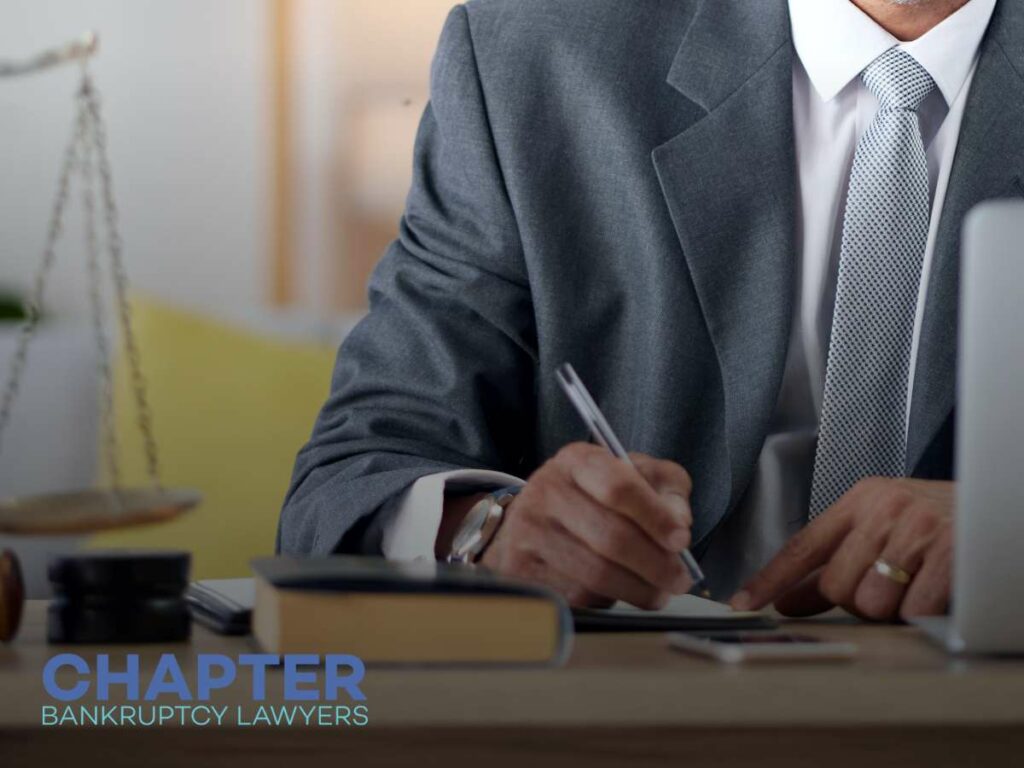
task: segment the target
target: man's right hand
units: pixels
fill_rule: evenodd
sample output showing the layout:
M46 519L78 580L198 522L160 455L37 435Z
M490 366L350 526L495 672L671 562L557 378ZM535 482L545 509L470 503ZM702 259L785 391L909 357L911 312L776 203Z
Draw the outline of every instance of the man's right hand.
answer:
M503 524L480 562L500 573L552 587L563 594L573 606L606 606L619 599L648 610L662 607L671 595L686 593L693 583L678 553L690 545L691 514L689 500L692 484L689 475L680 465L641 454L631 454L635 469L597 445L573 442L535 472L506 511Z

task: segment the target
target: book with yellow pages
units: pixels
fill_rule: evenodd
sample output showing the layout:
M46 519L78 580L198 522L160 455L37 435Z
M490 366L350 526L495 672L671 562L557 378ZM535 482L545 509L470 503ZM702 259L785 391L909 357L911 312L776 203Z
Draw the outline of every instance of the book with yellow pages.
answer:
M485 570L426 561L392 562L380 558L347 556L304 558L276 557L253 560L256 588L251 630L263 649L272 653L352 653L369 663L456 664L559 664L567 657L572 635L572 619L564 600L548 590L496 577Z

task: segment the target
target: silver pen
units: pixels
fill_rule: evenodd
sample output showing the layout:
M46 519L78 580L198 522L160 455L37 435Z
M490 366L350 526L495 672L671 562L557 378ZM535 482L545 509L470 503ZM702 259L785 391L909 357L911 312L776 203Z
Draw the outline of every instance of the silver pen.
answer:
M624 448L590 394L571 365L566 362L556 370L556 379L597 441L615 456L631 466L635 466ZM685 549L679 554L694 582L691 592L696 591L702 596L709 598L710 594L704 585L705 577L699 565L689 549Z

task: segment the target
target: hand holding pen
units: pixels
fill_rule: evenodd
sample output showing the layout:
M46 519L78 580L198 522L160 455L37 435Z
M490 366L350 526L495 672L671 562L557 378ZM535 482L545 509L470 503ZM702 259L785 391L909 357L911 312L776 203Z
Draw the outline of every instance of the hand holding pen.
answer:
M689 546L691 517L688 501L691 485L690 477L679 464L633 453L629 464L598 444L579 442L567 445L529 477L528 482L506 511L505 519L480 562L505 575L545 584L564 594L574 606L600 607L621 600L645 609L661 608L672 595L688 593L695 582L679 554Z
M616 457L635 469L635 465L590 394L570 364L566 363L559 367L556 373L557 380L596 440ZM699 565L687 547L682 547L680 551L680 557L694 581L693 589L705 597L711 597L704 584L705 578Z

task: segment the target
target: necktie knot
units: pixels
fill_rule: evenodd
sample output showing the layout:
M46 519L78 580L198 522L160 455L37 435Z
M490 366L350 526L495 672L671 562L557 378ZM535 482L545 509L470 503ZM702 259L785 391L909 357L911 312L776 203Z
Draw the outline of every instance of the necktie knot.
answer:
M936 85L929 73L911 56L901 49L895 47L888 50L876 59L863 70L862 77L865 84L879 100L882 109L898 109L916 111L927 96L935 89Z

